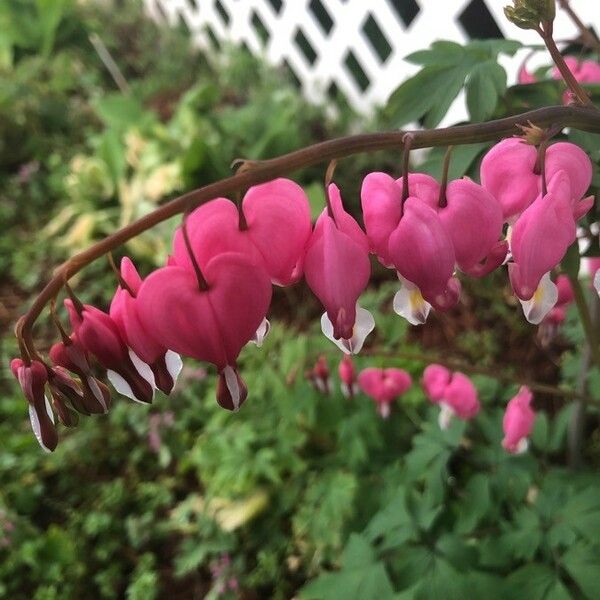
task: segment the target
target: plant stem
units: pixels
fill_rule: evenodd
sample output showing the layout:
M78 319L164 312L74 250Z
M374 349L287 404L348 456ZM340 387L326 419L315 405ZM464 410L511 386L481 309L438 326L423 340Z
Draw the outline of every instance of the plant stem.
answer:
M600 42L588 27L586 27L579 17L574 11L570 5L569 0L557 0L559 5L568 15L579 30L582 43L586 46L595 51L600 53Z
M23 339L25 346L33 349L32 327L47 303L57 295L66 281L90 263L145 231L166 220L219 196L225 196L240 190L281 176L304 167L363 152L402 148L405 131L363 134L339 138L315 144L279 157L254 163L251 168L224 179L189 192L170 201L149 214L106 237L68 260L55 270L54 275L33 302L26 314L17 321L15 332L18 338ZM542 127L557 123L585 131L600 133L600 111L590 107L557 106L544 108L489 122L412 132L414 148L419 148L476 143L495 140L520 133L519 126L531 121Z
M595 326L586 300L584 291L578 278L576 275L569 274L569 279L573 290L575 301L583 327L587 343L589 345L592 361L600 368L600 343L596 334Z
M544 24L542 28L537 30L542 38L556 66L560 72L564 80L579 102L583 106L593 107L590 97L583 89L570 70L559 50L552 36L552 22Z

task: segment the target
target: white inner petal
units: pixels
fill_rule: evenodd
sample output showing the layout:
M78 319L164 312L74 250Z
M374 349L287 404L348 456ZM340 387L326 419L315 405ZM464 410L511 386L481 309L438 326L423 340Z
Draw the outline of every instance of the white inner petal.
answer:
M155 378L151 368L148 364L141 360L133 350L129 348L128 351L131 360L138 373L147 381L154 391L156 388Z
M346 354L358 354L362 348L365 340L368 335L375 328L375 321L371 313L357 304L356 307L356 320L353 329L353 334L351 338L347 339L336 339L333 334L333 326L326 312L321 316L321 328L324 335Z
M33 432L39 444L44 451L50 453L50 449L45 446L42 439L41 432L41 428L39 420L35 410L31 404L28 404L29 416ZM48 402L47 397L45 402Z
M549 271L542 278L538 286L531 299L526 301L520 300L524 314L528 322L536 325L540 323L557 302L558 298L558 287L552 282Z
M393 308L396 313L404 318L412 325L420 325L425 323L432 307L428 302L424 300L418 288L410 282L399 276L400 282L400 290L395 294L393 302Z
M223 372L225 379L226 385L231 396L232 401L235 413L239 410L240 404L240 388L237 376L234 369L228 365L224 368Z
M341 382L340 386L342 394L345 398L349 398L351 395L351 391L349 387L345 382Z
M600 297L600 268L595 274L593 282L593 284Z
M381 417L385 419L386 419L390 416L391 410L390 403L386 402L383 402L378 404L378 411Z
M175 383L183 367L183 363L180 355L176 353L171 350L168 350L165 355L165 362L167 370L173 381Z
M529 445L528 438L522 438L518 443L516 447L515 454L521 454L525 453L528 449Z
M438 418L438 423L441 430L446 430L450 425L452 419L455 414L454 410L445 402L441 401L439 404L440 406L440 410Z
M264 340L268 334L270 330L270 323L268 319L264 318L257 330L254 336L250 341L260 348L262 345Z
M137 402L143 404L147 403L137 399L134 394L128 382L119 374L111 370L107 370L107 378L114 388L118 393L127 397Z
M108 412L108 407L105 401L105 399L100 388L97 383L95 378L90 375L87 379L88 384L94 395L103 408L105 413Z

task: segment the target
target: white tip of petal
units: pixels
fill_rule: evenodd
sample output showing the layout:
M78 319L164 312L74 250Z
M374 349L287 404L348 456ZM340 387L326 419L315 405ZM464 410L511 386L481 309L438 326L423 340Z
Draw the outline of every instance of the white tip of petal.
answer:
M152 388L154 390L156 390L155 378L151 368L148 364L141 360L133 350L129 348L128 351L129 356L135 368L142 378L146 380Z
M393 302L393 308L396 313L406 319L412 325L420 325L425 323L431 309L431 305L423 299L419 289L411 283L401 278L401 286L399 291L395 294Z
M345 398L347 398L351 397L352 393L349 387L345 382L341 382L340 387L342 394Z
M174 385L183 367L183 363L180 355L176 353L171 350L168 350L165 355L165 363L167 370L173 381Z
M42 439L40 422L35 410L31 404L29 404L28 407L30 421L33 432L40 446L45 452L49 453L52 451L46 447ZM48 415L52 423L54 424L54 414L51 408L49 401L47 397L45 397L45 407Z
M237 375L235 371L231 366L227 365L223 370L223 375L224 375L227 388L230 394L234 409L234 413L235 412L239 411L240 406L241 392L239 384Z
M599 296L600 296L600 268L595 274L593 282L594 287L596 290Z
M390 415L391 411L390 403L384 402L378 404L378 411L380 415L383 419L387 419Z
M107 370L107 378L114 388L118 393L127 397L139 403L144 404L148 403L137 399L134 394L128 382L119 374L111 370Z
M536 290L531 299L526 301L520 300L524 314L528 322L538 325L555 305L558 299L558 288L552 281L550 277L550 273L546 273L542 278Z
M528 449L529 445L528 438L522 438L518 443L515 450L515 454L521 454L525 453Z
M366 338L375 326L375 321L371 313L357 304L356 309L356 320L353 329L353 334L351 338L347 339L336 339L333 335L333 325L325 312L321 318L321 328L324 335L346 354L358 354L362 348Z
M108 407L105 401L105 399L100 388L97 383L96 379L92 376L89 376L87 379L88 384L92 392L98 401L104 409L104 413L108 413Z
M250 341L250 342L255 344L259 349L262 345L264 340L268 334L271 328L270 323L268 319L264 318L256 332L254 336Z
M441 430L447 430L449 427L452 419L455 414L454 410L447 404L443 400L440 404L440 410L438 418L438 423Z

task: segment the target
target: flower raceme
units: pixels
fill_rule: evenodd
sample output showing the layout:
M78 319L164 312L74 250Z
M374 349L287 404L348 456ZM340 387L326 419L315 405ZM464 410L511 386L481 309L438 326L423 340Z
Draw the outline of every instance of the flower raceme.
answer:
M509 453L518 454L525 452L528 447L528 438L533 428L535 417L535 413L531 407L531 402L533 397L531 392L526 386L522 386L517 394L508 402L503 419L503 423L504 437L502 441L502 445Z
M169 394L181 365L178 354L214 364L218 373L217 402L229 410L238 410L248 393L236 365L242 348L251 341L259 346L270 327L267 318L273 285L285 286L304 278L325 309L321 322L323 331L346 355L358 353L375 324L372 315L357 304L370 279L370 252L386 267L395 269L402 285L394 300L394 310L413 324L424 323L431 308L447 311L459 301L460 285L456 273L482 278L505 261L509 244L509 279L529 321L539 323L557 303L548 320L564 317L560 277L558 290L549 277L576 238L576 221L590 209L594 198L584 198L592 176L591 160L579 147L562 141L548 146L540 164L540 151L514 137L493 146L481 164L481 186L467 178L441 183L425 173L410 173L405 182L383 173L370 173L363 179L360 198L365 229L345 210L336 184L327 186L328 205L311 228L309 200L301 187L285 178L250 187L238 205L224 198L213 199L191 212L174 235L172 255L166 265L142 279L129 258L123 259L109 314L71 298L65 301L73 331L50 349L53 368L29 359L26 351L13 370L28 398L33 428L45 449L53 447L53 407L63 425L73 425L77 414L105 413L111 404L108 389L94 377L89 360L91 356L108 371L108 377L117 391L142 402L151 403L156 387ZM423 383L430 399L442 406L441 422L447 423L453 415L467 420L479 410L477 395L469 379L461 373L452 374L439 365L428 369ZM340 363L339 374L347 394L351 396L357 383L376 402L383 417L389 415L391 402L411 385L409 374L397 369L366 369L356 379L350 357ZM326 392L331 389L323 358L310 373L310 380ZM504 223L510 224L507 240L502 240ZM43 395L45 385L50 389L52 404Z
M460 372L451 373L447 368L438 364L431 364L424 370L422 383L423 388L430 401L440 405L440 412L438 421L441 429L448 429L451 419L455 416L462 420L469 420L478 414L480 407L476 388L468 377Z

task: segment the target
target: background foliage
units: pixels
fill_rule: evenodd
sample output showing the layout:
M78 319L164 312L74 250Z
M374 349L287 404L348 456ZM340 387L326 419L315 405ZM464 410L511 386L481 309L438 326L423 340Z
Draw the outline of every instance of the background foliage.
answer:
M111 230L143 215L167 197L227 175L233 157L266 158L349 131L398 127L417 120L435 127L463 86L473 122L560 102L562 85L549 79L533 85L509 87L496 56L517 50L515 42L473 42L465 47L442 41L407 58L424 68L400 86L387 105L367 123L340 103L322 107L305 104L284 72L271 71L242 51L225 50L213 63L191 50L182 33L159 30L141 18L136 5L6 0L0 6L0 244L2 355L0 418L0 597L13 599L209 597L278 598L524 598L530 599L596 598L600 587L600 482L597 475L600 447L597 408L589 406L584 448L585 467L576 472L566 466L566 435L573 407L554 396L536 396L538 415L531 452L514 458L500 449L502 408L517 388L480 375L475 378L484 409L467 427L459 421L442 433L417 384L404 396L387 421L380 420L367 397L344 400L336 385L329 397L314 391L303 377L320 352L327 352L334 373L339 357L316 329L319 309L302 286L275 294L273 331L262 350L246 349L241 365L252 395L238 416L216 407L213 376L189 363L175 394L144 408L119 399L108 416L85 420L75 432L66 432L55 454L41 455L26 420L24 401L8 375L7 360L17 352L8 331L15 317L55 264ZM363 303L377 314L378 327L369 347L388 353L388 357L362 356L356 366L403 366L418 384L425 363L394 357L394 352L436 352L573 389L580 375L582 332L574 312L553 345L542 349L507 292L505 274L466 284L463 305L447 315L435 315L427 326L412 331L390 311L393 285L375 266L374 285ZM348 205L356 209L361 175L372 169L399 173L398 157L389 152L343 161L336 176ZM131 243L126 249L146 271L164 260L173 223L167 223ZM98 262L77 279L77 289L87 301L107 302L115 284L105 265ZM478 162L488 143L456 148L450 175L476 175ZM119 91L89 41L95 33L119 65L129 87ZM315 216L323 206L321 169L294 174L309 192ZM599 137L572 131L569 135L599 160ZM439 175L443 150L433 150L420 168ZM600 402L600 371L589 371L589 392Z

